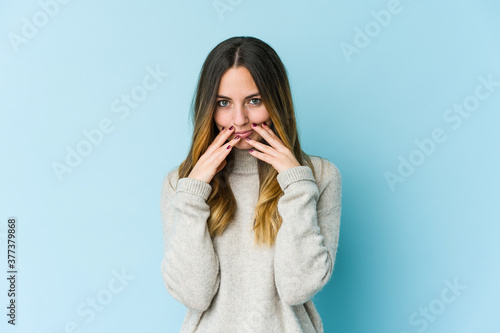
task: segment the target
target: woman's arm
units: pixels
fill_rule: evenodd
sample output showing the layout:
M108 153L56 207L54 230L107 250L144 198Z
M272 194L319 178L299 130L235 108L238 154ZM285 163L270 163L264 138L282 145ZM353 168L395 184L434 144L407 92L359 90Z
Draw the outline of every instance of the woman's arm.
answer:
M311 169L307 166L301 166L290 168L278 174L277 179L284 192L278 203L278 210L283 219L276 241L275 256L275 276L278 293L283 301L290 305L297 305L305 303L321 289L329 280L332 274L337 250L339 234L341 206L341 176L335 165L326 159L322 159L321 177L326 184L321 194L315 181Z
M207 220L210 213L210 208L206 201L212 189L210 184L202 181L190 178L180 178L175 191L170 185L169 180L175 188L178 177L176 168L168 174L164 179L161 192L161 211L164 241L164 256L161 266L162 277L168 292L176 299L191 309L202 312L208 308L220 284L219 261L214 249L207 225Z

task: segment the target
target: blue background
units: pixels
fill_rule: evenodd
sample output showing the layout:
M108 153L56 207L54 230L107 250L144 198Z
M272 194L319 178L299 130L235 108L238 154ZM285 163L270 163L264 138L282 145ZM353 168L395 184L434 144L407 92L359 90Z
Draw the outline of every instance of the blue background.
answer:
M500 83L500 3L492 0L424 1L247 1L243 0L199 1L73 1L51 8L48 1L2 1L0 5L0 72L1 148L0 237L2 272L6 272L7 218L18 218L18 324L14 327L6 323L7 281L1 278L1 332L66 332L74 325L83 332L178 332L187 309L167 293L160 272L163 250L159 189L164 175L187 155L192 129L188 114L201 65L212 48L229 37L243 35L261 38L278 52L289 73L303 150L327 158L339 167L343 182L342 212L339 249L332 280L313 298L327 332L467 332L500 333L499 249L500 191L499 163L500 85L480 86L480 77ZM86 141L83 131L97 129L103 120L113 127L71 171L58 178L52 164L64 164L69 150ZM454 104L480 102L458 126L449 120ZM401 161L411 159L416 166L392 188L385 177L388 172L398 175ZM414 140L429 142L436 127L446 137L425 155ZM153 90L140 90L148 69L163 72ZM147 93L127 114L121 95ZM119 292L109 286L119 272L126 275ZM94 312L88 302L98 296L105 304ZM25 26L38 23L36 33ZM448 284L462 286L453 293ZM478 90L484 99L474 97Z

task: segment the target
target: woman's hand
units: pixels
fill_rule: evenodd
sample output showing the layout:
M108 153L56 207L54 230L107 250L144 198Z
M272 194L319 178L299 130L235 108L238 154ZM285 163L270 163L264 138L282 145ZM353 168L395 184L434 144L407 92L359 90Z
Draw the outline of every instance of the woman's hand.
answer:
M262 127L256 124L252 124L253 129L263 137L271 146L266 145L250 138L245 138L247 142L259 150L259 151L254 150L250 153L254 156L272 165L279 173L293 167L301 166L293 154L282 142L276 134L264 123L262 123Z
M224 144L230 135L233 133L234 128L232 125L230 129L223 128L215 138L211 145L207 149L205 153L198 160L188 176L188 178L197 179L209 183L216 174L224 168L227 162L225 159L230 152L232 148L240 139L239 137L232 140L225 144Z

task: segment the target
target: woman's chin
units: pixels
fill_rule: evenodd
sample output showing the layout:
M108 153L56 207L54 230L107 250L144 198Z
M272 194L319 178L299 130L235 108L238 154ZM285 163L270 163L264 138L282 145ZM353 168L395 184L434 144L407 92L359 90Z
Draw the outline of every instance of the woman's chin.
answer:
M240 141L237 143L236 143L234 147L239 149L243 149L247 150L252 148L252 146L248 143L247 143L245 139L245 142Z

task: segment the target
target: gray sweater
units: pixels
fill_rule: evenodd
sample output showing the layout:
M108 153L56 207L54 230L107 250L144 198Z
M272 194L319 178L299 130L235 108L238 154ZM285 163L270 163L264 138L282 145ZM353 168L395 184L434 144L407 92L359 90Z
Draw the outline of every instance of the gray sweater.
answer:
M252 227L254 212L258 197L259 180L258 176L257 159L245 150L233 148L235 156L234 168L229 177L229 182L237 203L236 216L221 235L211 239L206 222L211 211L206 201L212 189L211 184L187 177L178 179L178 166L164 177L161 193L161 211L164 241L164 258L161 265L162 277L169 294L187 307L187 313L180 332L212 332L216 333L257 332L323 332L322 321L311 298L331 279L338 245L341 207L341 176L336 166L326 159L310 155L317 177L316 181L309 166L299 166L288 169L278 174L277 179L284 193L278 203L278 210L283 219L274 247L253 246L254 233Z

